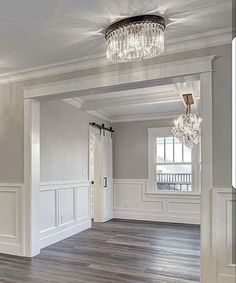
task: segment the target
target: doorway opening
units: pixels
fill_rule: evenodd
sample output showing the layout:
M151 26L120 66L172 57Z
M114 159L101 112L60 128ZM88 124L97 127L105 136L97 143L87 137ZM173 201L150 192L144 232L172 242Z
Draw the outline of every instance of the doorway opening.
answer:
M95 90L97 94L104 93L111 93L112 86L119 85L113 90L120 93L130 90L142 91L147 86L160 86L173 83L185 81L194 76L200 79L201 97L201 113L203 121L202 128L202 142L201 165L202 169L201 184L202 190L201 201L201 248L205 255L201 257L201 282L215 282L211 280L214 276L214 265L210 246L208 249L208 244L211 240L212 232L208 227L212 227L211 209L212 171L212 67L213 56L197 58L153 66L147 66L130 70L133 76L128 76L116 70L104 79L104 74L101 73L90 77L94 80L93 89L88 83L88 92L90 96ZM38 203L39 195L39 162L38 147L40 143L37 132L39 127L38 118L38 101L40 97L46 96L65 98L75 92L82 97L85 86L80 82L87 82L91 79L87 77L77 79L72 83L70 80L61 82L38 87L32 87L25 90L25 152L25 221L25 237L24 242L26 246L26 250L25 254L31 256L39 253L38 241L39 235L37 222L39 211ZM151 191L149 196L157 197L156 192ZM105 107L109 107L109 102L108 100Z

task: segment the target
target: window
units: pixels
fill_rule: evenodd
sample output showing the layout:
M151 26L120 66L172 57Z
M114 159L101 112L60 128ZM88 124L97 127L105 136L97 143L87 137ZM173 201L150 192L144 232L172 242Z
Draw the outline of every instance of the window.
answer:
M192 153L190 149L184 146L180 141L175 138L171 137L161 137L156 139L156 182L158 190L165 190L188 191L192 191L192 162L191 164L192 156L191 158Z
M179 140L171 136L170 132L170 128L154 128L148 129L149 145L149 183L153 191L162 192L187 192L198 193L200 190L200 161L199 146L196 145L193 150L182 144Z

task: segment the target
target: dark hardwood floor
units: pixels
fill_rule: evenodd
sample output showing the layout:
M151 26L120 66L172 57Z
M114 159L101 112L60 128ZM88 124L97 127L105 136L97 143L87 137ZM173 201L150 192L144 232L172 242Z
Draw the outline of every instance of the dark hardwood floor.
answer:
M199 282L200 266L200 235L199 226L166 224L146 222L113 220L103 224L96 224L90 229L46 248L42 250L40 255L30 259L4 255L0 254L0 282L18 283L23 282L43 283L48 282L64 283L85 282L99 282L103 283L112 282L134 282L177 283L188 283Z

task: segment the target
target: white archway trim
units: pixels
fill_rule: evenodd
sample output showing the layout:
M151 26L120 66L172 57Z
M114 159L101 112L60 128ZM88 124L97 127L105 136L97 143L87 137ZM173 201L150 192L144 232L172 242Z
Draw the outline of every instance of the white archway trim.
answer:
M160 80L158 84L165 84L171 77L173 82L175 82L175 77L198 75L200 73L212 71L212 61L215 56L205 56L207 57L202 57L161 64L150 65L134 68L130 65L127 65L131 68L124 70L118 70L111 72L101 73L94 75L87 76L45 84L27 87L24 88L24 98L33 98L37 99L41 97L56 98L66 98L80 96L80 92L88 90L94 90L95 92L101 89L103 93L111 90L111 86L116 91L133 88L148 87L152 85L156 85L155 80Z
M39 103L34 99L39 99L43 97L48 99L63 98L78 96L87 91L88 95L92 90L99 93L113 89L117 91L126 89L147 87L150 85L157 85L183 81L193 79L200 78L201 90L201 114L203 119L202 128L202 200L201 217L202 215L201 242L201 283L205 283L214 282L216 273L215 260L212 247L210 243L212 243L212 191L213 187L212 164L212 63L214 56L203 57L157 65L146 66L138 68L97 74L98 75L88 76L78 78L25 88L24 92L25 100L25 186L26 190L25 199L26 208L25 223L26 234L25 243L26 251L25 255L32 256L40 252L39 246L38 215L38 199L40 175L40 161L39 148L40 144L39 133Z

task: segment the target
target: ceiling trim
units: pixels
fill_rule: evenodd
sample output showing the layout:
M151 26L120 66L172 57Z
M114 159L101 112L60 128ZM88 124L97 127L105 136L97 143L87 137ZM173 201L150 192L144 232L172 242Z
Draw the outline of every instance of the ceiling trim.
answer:
M0 74L0 84L3 84L24 81L46 77L54 76L83 70L108 65L105 55L97 54L99 55L81 57L80 59L69 60L45 65L37 67L24 69L14 72Z
M164 54L162 55L165 55L189 51L199 49L217 46L228 44L230 44L232 40L232 27L227 28L215 30L212 31L199 34L196 34L179 38L175 39L170 39L167 43Z
M175 94L167 93L165 97L158 97L157 94L145 95L140 95L137 97L133 96L133 97L118 98L120 99L114 98L116 97L102 100L98 100L86 101L83 104L81 108L86 111L91 111L99 109L105 109L118 108L126 106L134 106L141 105L154 104L165 103L169 102L180 101L180 100L179 96Z
M102 111L87 111L87 113L96 117L103 120L111 123L112 121L112 117L111 117L104 112Z
M61 100L79 109L81 109L82 104L83 102L78 100L75 98L66 98L68 99L63 99Z
M106 60L105 53L92 56L81 57L80 59L70 60L60 62L37 67L33 68L24 69L19 71L14 72L4 73L0 75L0 84L4 84L9 83L25 81L40 78L58 75L98 67L106 66L110 64ZM232 35L232 27L222 29L208 32L179 38L167 41L166 44L166 50L163 55L174 54L187 51L210 47L223 45L231 43Z
M87 113L96 117L105 121L110 122L112 121L111 117L109 115L102 111L86 111ZM81 107L83 102L81 101L77 98L69 98L67 99L62 99L62 101L73 106L74 107L80 110L81 110Z
M103 120L111 123L124 122L142 121L149 120L169 119L175 119L181 112L175 112L156 114L158 113L152 114L141 114L129 116L121 116L115 117L108 115L105 111L101 110L95 110L97 111L90 110L92 111L85 111L89 114ZM81 110L81 104L77 103L76 99L72 98L68 99L63 99L64 102L69 104Z
M172 112L170 113L151 114L141 115L124 116L116 117L112 117L111 121L112 123L125 122L146 121L144 120L157 120L170 119L174 119L178 117L181 113L182 112Z

